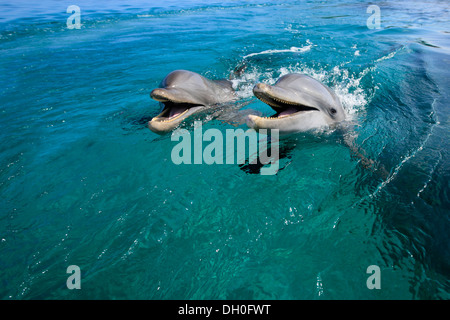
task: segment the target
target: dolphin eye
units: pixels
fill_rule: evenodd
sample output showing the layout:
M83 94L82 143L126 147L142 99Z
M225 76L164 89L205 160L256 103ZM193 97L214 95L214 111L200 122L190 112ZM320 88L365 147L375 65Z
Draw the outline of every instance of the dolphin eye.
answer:
M330 109L332 110L330 110L332 114L335 114L337 112L336 109L332 108Z

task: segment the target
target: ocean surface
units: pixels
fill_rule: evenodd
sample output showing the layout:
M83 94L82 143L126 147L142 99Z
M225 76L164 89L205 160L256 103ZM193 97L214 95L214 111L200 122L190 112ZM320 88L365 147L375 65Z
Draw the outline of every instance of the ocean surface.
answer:
M450 45L450 5L448 1L274 1L232 0L146 1L28 0L0 1L0 299L450 299L450 161L449 157ZM171 135L160 136L147 129L147 122L161 110L159 104L148 95L171 70L187 69L212 79L228 78L243 63L247 67L232 80L239 98L237 104L269 116L272 109L252 96L252 88L257 82L274 83L280 76L292 72L305 73L323 82L337 93L348 115L348 133L361 151L387 173L367 169L342 140L342 133L333 130L292 135L280 148L287 147L276 175L253 174L236 164L174 164L170 155L177 142L171 141ZM203 129L247 129L245 123L235 127L211 115L198 115L181 125L192 133L194 120L202 121ZM81 289L68 289L68 266L79 266ZM68 27L68 6L77 5L81 11L79 29ZM369 5L380 7L380 27L374 27ZM368 272L370 266L379 266L379 273ZM380 288L369 288L372 281L379 281Z

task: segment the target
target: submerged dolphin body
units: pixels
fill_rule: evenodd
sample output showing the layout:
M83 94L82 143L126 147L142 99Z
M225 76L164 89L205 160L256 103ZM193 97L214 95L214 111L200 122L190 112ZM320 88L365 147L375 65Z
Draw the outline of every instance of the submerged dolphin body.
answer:
M174 129L184 120L193 114L198 112L206 108L235 100L236 98L231 82L227 80L210 80L194 72L183 70L175 70L167 75L162 82L159 88L153 90L150 95L154 100L164 103L164 107L161 113L148 122L148 126L151 131L160 134L166 133Z
M276 111L276 114L271 117L262 117L254 115L249 115L247 119L247 125L254 129L278 129L281 134L286 134L305 131L335 124L345 119L345 113L339 100L335 93L329 88L318 81L304 74L293 73L282 76L274 85L269 85L262 83L258 83L253 90L255 96Z

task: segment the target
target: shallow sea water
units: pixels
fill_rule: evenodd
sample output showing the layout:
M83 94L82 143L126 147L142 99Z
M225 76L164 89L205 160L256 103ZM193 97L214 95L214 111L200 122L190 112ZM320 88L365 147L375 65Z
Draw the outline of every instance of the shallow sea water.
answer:
M368 29L367 1L159 1L101 2L39 1L0 2L0 269L0 298L5 299L448 299L450 268L449 133L450 63L450 8L447 1L380 1L381 21L380 29ZM145 125L161 108L148 95L172 69L188 69L213 79L226 78L245 61L248 68L233 80L241 104L270 116L271 108L252 97L252 86L258 82L273 83L283 74L302 71L335 89L348 115L351 136L368 157L385 168L386 176L366 169L343 142L339 132L315 132L290 136L288 156L281 160L282 169L274 176L251 174L234 165L175 165L170 158L174 143L169 136L157 136ZM224 131L234 127L210 115L199 114L182 126L192 133L194 120L202 121L203 129L214 128ZM69 290L66 285L68 265L78 265L81 270L81 290ZM66 8L74 3L81 8L81 29L68 30ZM380 266L381 289L367 289L368 266Z

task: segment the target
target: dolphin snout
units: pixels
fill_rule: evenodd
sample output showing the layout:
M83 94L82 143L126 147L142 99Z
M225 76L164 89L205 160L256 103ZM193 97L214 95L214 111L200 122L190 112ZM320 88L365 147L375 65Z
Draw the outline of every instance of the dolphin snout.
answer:
M254 86L253 91L255 93L259 93L266 92L270 90L271 86L263 83L259 83Z
M256 115L251 114L247 116L245 120L248 127L256 130L258 127L256 122L259 117Z
M158 101L164 102L168 100L169 100L169 98L166 90L161 88L157 88L153 90L152 90L150 94L150 97L155 100Z

